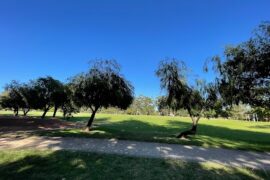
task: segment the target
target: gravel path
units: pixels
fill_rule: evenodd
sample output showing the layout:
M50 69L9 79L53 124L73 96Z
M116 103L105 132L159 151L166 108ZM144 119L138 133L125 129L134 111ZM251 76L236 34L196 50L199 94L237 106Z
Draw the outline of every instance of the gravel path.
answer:
M204 162L208 161L228 165L240 167L246 167L258 169L270 170L270 152L266 153L253 152L236 150L231 150L216 148L206 148L195 146L182 145L158 143L130 141L125 140L107 139L82 138L60 137L39 137L34 136L30 137L15 138L13 137L5 138L0 138L0 150L17 149L37 149L64 150L85 151L92 152L114 154L142 157L161 158L166 158L179 159L189 161Z

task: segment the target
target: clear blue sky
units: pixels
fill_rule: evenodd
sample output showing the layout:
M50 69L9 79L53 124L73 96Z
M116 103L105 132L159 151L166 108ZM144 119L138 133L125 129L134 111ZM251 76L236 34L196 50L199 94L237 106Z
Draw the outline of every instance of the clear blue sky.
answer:
M206 59L217 54L221 54L225 46L243 41L250 37L253 29L262 21L270 20L270 0L162 0L125 0L121 1L117 0L56 0L0 0L0 93L4 85L14 79L23 82L42 76L49 75L63 81L79 72L86 71L88 67L88 61L94 58L115 58L122 66L122 72L125 76L135 87L136 96L141 94L154 97L160 94L159 82L154 73L159 61L165 57L174 57L185 61L194 74L211 81L213 75L203 73L202 67Z

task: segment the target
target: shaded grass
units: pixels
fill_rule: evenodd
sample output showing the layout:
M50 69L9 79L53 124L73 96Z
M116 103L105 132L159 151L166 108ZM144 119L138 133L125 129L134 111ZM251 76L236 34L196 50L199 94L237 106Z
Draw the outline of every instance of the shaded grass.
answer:
M169 179L246 179L265 179L269 178L269 172L255 171L256 170L228 167L213 163L194 163L168 159L164 160L160 159L138 158L114 155L109 155L81 152L55 151L34 151L29 150L25 151L0 151L0 179L72 179L151 179L160 179L164 180Z
M96 119L94 122L94 127L89 133L79 129L48 131L39 132L39 135L56 136L88 137L99 138L110 138L125 139L143 141L150 141L167 143L171 143L202 146L207 147L219 147L237 149L261 151L270 151L270 122L251 122L234 120L220 119L204 119L200 120L198 128L198 134L194 137L190 138L190 140L183 140L175 138L176 134L191 127L191 120L187 117L150 116L141 116L102 114L97 114ZM89 117L89 113L80 113L67 120L73 122L80 122L86 125L86 122ZM35 116L41 112L31 112L30 115Z

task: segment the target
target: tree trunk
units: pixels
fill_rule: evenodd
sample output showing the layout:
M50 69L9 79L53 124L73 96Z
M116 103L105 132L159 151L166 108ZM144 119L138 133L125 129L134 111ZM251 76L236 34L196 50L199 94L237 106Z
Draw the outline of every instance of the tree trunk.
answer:
M47 111L48 113L49 108L45 108L43 113L41 117L43 120L45 118Z
M54 109L53 117L55 117L57 112L58 108L56 105Z
M63 110L63 116L65 120L66 118L66 114L67 114L65 110Z
M17 116L18 116L18 109L16 107L14 110L14 115Z
M95 115L97 111L97 109L95 109L94 111L93 109L90 119L88 120L87 127L89 131L91 127L94 120Z
M24 108L23 111L23 116L26 116L27 114L30 110L29 108Z
M182 138L182 137L186 138L190 135L196 135L197 131L197 124L194 124L193 122L191 129L190 129L186 131L181 132L177 137L178 138Z
M189 114L192 120L192 125L191 129L190 129L186 131L181 132L177 137L178 138L183 138L181 137L187 138L189 134L190 135L195 135L197 132L197 126L199 119L200 121L200 116L196 117L193 116L190 109L188 109Z

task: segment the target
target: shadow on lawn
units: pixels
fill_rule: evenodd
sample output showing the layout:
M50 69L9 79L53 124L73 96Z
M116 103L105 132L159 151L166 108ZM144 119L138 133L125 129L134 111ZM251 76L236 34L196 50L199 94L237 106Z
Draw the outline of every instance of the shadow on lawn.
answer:
M97 117L93 124L94 125L90 133L78 129L68 130L57 130L37 132L33 134L52 136L84 137L103 138L112 138L143 141L151 141L169 143L173 143L191 145L219 147L254 150L261 151L270 151L270 134L268 133L247 131L243 130L237 130L224 127L220 127L202 124L199 123L198 128L198 132L196 136L192 137L188 140L180 140L175 137L178 133L191 127L191 123L175 120L169 120L167 125L162 126L147 122L144 122L140 120L136 120L136 117L128 118L125 120L114 122L110 121L110 116L106 117L98 118ZM83 128L86 123L88 117L74 117L68 121L71 122L81 122Z
M0 169L1 179L111 179L112 176L115 179L191 179L253 179L265 179L268 177L265 173L258 171L245 171L234 168L227 169L215 167L209 167L196 163L189 163L181 161L173 160L150 159L142 158L135 158L123 156L98 154L91 153L59 151L42 153L29 151L19 159L7 162L0 163ZM10 153L5 153L9 156L16 157L16 153L12 152ZM0 156L5 156L2 152Z
M190 140L180 140L174 137L176 134L191 127L191 123L183 122L172 120L169 121L169 125L165 126L160 126L153 124L136 120L126 120L119 122L111 122L103 124L98 125L93 129L92 136L95 137L103 136L104 137L112 137L120 139L142 140L147 141L154 141L170 143L178 143L190 145L208 146L217 147L223 147L241 149L245 149L256 150L261 151L262 149L270 151L270 134L268 133L247 131L243 130L237 130L224 127L218 127L209 125L201 124L198 125L198 131L196 136L190 138ZM99 121L97 118L97 125Z

